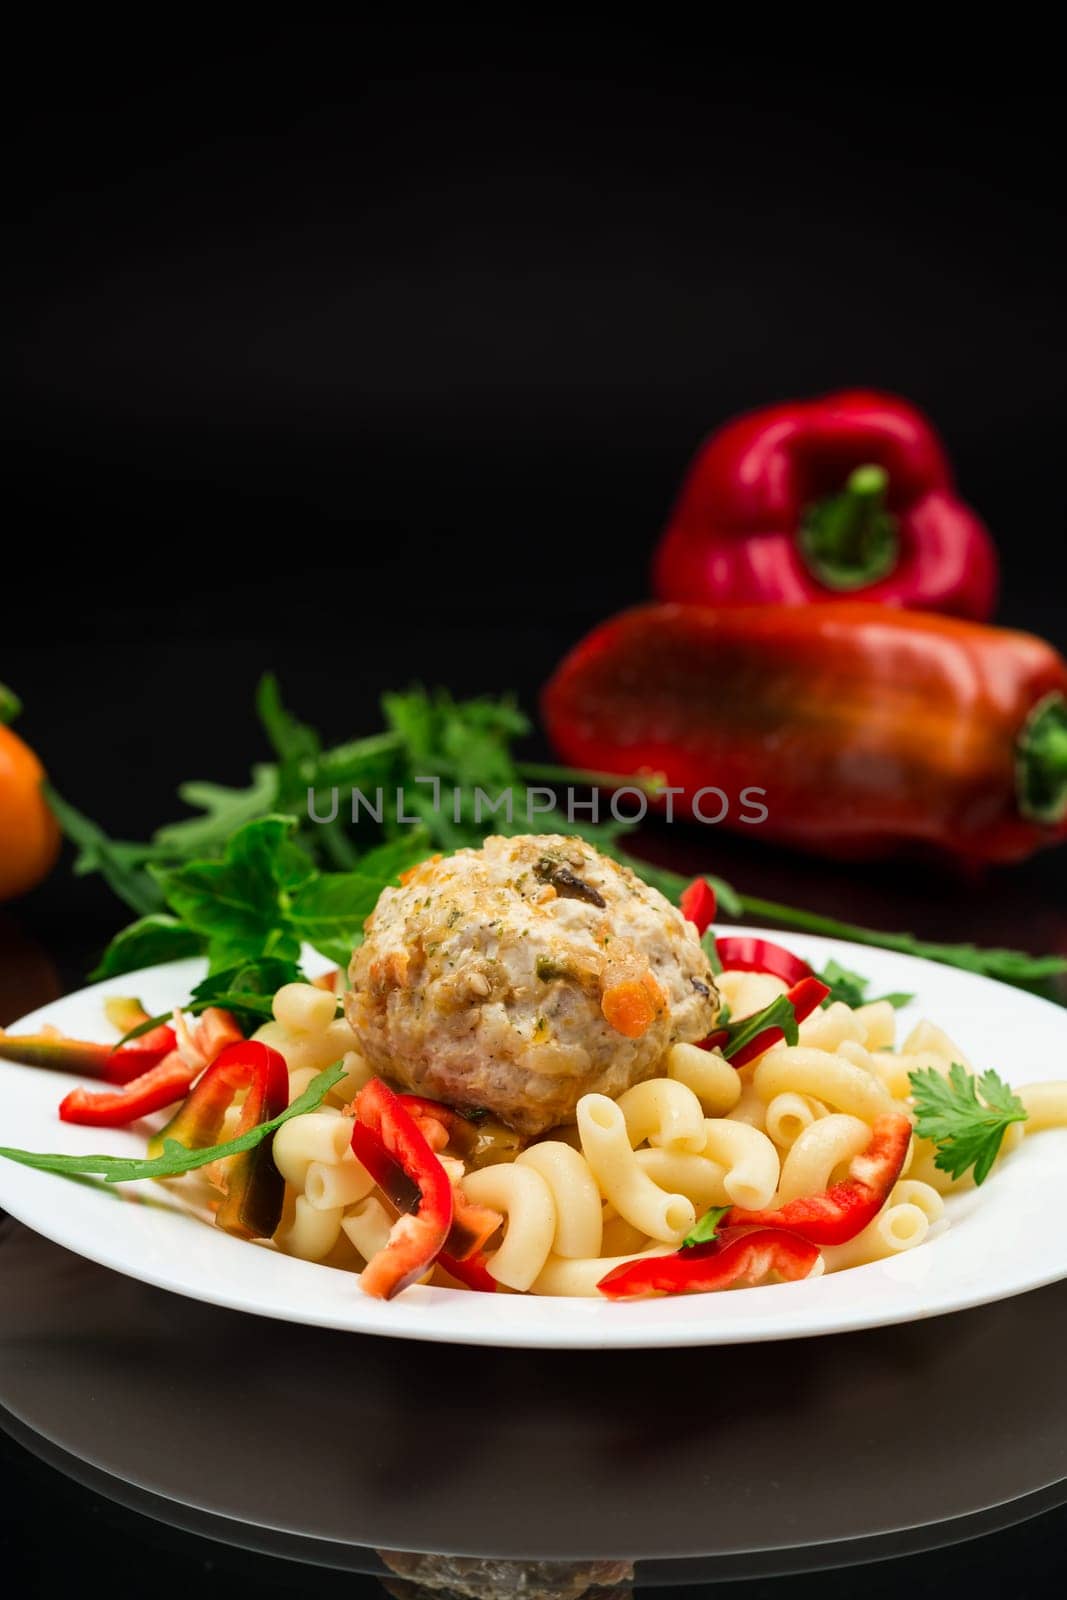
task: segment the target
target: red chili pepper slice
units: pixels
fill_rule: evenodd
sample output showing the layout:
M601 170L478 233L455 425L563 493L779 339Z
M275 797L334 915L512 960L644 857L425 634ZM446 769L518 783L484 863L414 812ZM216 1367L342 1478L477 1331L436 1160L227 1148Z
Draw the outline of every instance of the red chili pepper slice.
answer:
M450 1275L469 1289L479 1292L496 1293L498 1285L487 1269L486 1258L481 1251L465 1260L459 1260L443 1251L437 1257L438 1264Z
M776 977L791 986L813 975L810 965L787 949L767 939L740 935L717 937L716 948L723 970L754 972Z
M402 1213L394 1225L387 1245L368 1262L361 1276L361 1287L370 1295L389 1300L419 1278L437 1258L448 1237L453 1217L453 1192L449 1177L414 1119L387 1084L374 1078L358 1092L353 1103L356 1117L351 1140L354 1153ZM417 1196L414 1206L401 1204L395 1179L387 1167L398 1167Z
M0 1031L0 1057L23 1064L119 1084L129 1083L158 1065L176 1047L175 1031L169 1025L161 1025L142 1036L118 1047L87 1041L82 1041L50 1033L14 1035Z
M772 1275L786 1282L807 1278L820 1254L815 1245L768 1228L723 1243L718 1239L664 1256L646 1256L614 1268L597 1284L598 1290L610 1299L632 1298L660 1293L706 1292L759 1284Z
M715 919L717 904L715 892L705 878L700 877L693 880L680 896L679 907L686 919L695 924L699 932L702 936Z
M444 1269L473 1288L490 1293L497 1289L485 1266L481 1248L504 1221L497 1211L470 1203L459 1186L453 1186L453 1216L446 1240L447 1248L437 1256ZM354 1136L353 1148L393 1209L401 1214L413 1212L419 1203L420 1187L377 1139L370 1139L362 1132ZM397 1102L410 1115L435 1156L451 1139L455 1143L471 1134L471 1124L454 1109L417 1095L398 1095Z
M285 1060L279 1052L259 1041L243 1040L228 1045L204 1072L178 1113L149 1143L149 1154L161 1154L166 1140L174 1140L192 1149L204 1149L220 1142L225 1115L239 1093L244 1092L237 1135L279 1115L289 1103L289 1077ZM280 1222L285 1186L271 1155L272 1139L266 1139L253 1149L226 1159L221 1174L226 1196L215 1217L222 1229L242 1238L270 1238Z
M122 1086L110 1091L92 1092L79 1087L68 1094L59 1105L60 1120L76 1124L107 1127L122 1126L146 1116L184 1098L198 1069L189 1067L176 1049L172 1051L158 1065Z
M786 1231L815 1245L826 1246L846 1243L863 1230L881 1210L900 1175L912 1135L912 1124L906 1116L890 1113L875 1119L867 1147L850 1162L849 1177L822 1193L797 1199L776 1210L747 1211L733 1206L721 1221L723 1229L742 1227L770 1228Z
M830 992L830 988L812 975L802 979L788 990L785 997L792 1005L797 1022L801 1022L818 1007ZM785 1037L781 1027L773 1026L764 1030L734 1053L730 1052L728 1040L723 1050L733 1066L740 1068L763 1053ZM741 1023L747 1019L737 1019Z

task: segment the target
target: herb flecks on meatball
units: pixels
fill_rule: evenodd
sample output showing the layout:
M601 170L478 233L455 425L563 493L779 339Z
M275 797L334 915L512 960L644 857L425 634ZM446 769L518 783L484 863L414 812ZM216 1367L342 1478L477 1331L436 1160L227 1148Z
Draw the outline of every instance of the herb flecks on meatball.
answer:
M656 890L578 837L548 836L489 837L481 848L423 862L401 886L383 891L351 966L346 1011L363 1055L378 1071L407 1088L463 1108L485 1108L526 1136L572 1120L578 1099L590 1091L614 1096L655 1073L671 1043L700 1040L712 1030L719 1006L714 980L694 927Z

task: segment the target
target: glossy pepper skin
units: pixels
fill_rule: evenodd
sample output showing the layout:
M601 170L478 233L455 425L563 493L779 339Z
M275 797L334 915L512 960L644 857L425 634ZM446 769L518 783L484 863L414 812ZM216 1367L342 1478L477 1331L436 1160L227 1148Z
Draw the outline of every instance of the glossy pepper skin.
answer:
M243 1040L227 1045L204 1072L173 1119L149 1141L149 1156L162 1154L166 1140L174 1140L190 1149L205 1149L221 1141L225 1115L239 1093L245 1092L235 1137L281 1114L289 1102L289 1077L285 1060L279 1052L259 1041ZM216 1214L216 1224L228 1232L244 1239L272 1237L280 1221L285 1187L272 1158L270 1137L252 1149L226 1159L222 1175L225 1197Z
M652 605L626 612L597 627L565 659L543 692L544 723L557 752L573 765L621 774L660 772L679 793L671 797L674 812L838 859L934 854L972 864L1017 861L1067 836L1067 663L1052 646L1030 634L855 601L798 608Z
M690 1292L708 1292L760 1284L772 1276L783 1282L796 1281L809 1276L819 1257L819 1248L801 1239L765 1228L724 1242L718 1239L662 1256L647 1256L617 1266L597 1284L598 1291L613 1300Z
M366 1265L359 1280L365 1293L377 1298L390 1299L420 1278L442 1252L453 1221L453 1191L448 1175L417 1123L395 1093L381 1079L373 1079L360 1090L353 1103L356 1118L352 1134L352 1150L400 1214L391 1231L388 1242ZM413 1200L404 1198L407 1185L414 1191Z
M798 1198L779 1208L755 1211L732 1207L721 1220L722 1230L751 1227L783 1231L818 1247L847 1243L869 1225L885 1204L902 1171L912 1135L911 1119L901 1114L885 1114L874 1121L868 1146L851 1160L846 1178L822 1193Z
M130 1083L160 1064L176 1047L176 1034L169 1025L163 1024L128 1043L114 1046L69 1038L56 1032L27 1035L8 1034L0 1030L0 1058L45 1069L102 1080L117 1085Z
M987 621L996 606L998 561L988 532L974 512L958 498L945 450L928 420L914 406L890 394L853 390L762 409L728 422L704 443L693 462L654 559L653 591L664 600L727 606L760 603L802 604L856 594L873 602Z

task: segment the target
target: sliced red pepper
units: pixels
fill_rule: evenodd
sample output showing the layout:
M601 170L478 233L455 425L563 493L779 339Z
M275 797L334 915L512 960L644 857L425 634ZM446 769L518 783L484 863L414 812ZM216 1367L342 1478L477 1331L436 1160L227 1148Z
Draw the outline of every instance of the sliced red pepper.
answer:
M467 1259L461 1261L443 1251L438 1255L437 1262L450 1275L470 1289L479 1292L496 1293L498 1285L488 1270L485 1255L480 1251Z
M791 986L813 975L810 965L787 949L767 939L740 935L729 935L716 938L716 949L724 970L750 972L769 975L780 979Z
M717 904L715 892L705 878L700 877L693 880L680 896L679 907L686 919L694 924L702 936L715 919Z
M235 1137L282 1113L289 1101L289 1076L284 1056L260 1041L243 1040L228 1045L205 1071L179 1111L149 1143L149 1155L161 1154L166 1140L174 1140L192 1149L204 1149L220 1142L226 1113L242 1090L244 1095ZM268 1138L252 1149L227 1159L221 1174L226 1196L216 1215L216 1223L226 1231L242 1238L270 1238L279 1224L284 1196L284 1181L274 1165L271 1152L273 1140Z
M723 1243L718 1239L664 1256L645 1256L612 1269L597 1285L599 1291L611 1299L631 1298L660 1293L706 1292L759 1284L772 1275L785 1282L807 1278L820 1254L815 1244L766 1228Z
M156 1066L176 1047L175 1031L169 1025L161 1025L145 1034L118 1047L70 1038L56 1032L21 1035L8 1034L0 1029L0 1057L26 1065L123 1085L141 1076Z
M791 1004L798 1024L816 1010L830 993L830 987L812 975L801 979L788 990L785 997ZM785 1037L781 1027L773 1026L764 1030L732 1054L728 1040L722 1048L733 1066L740 1068L763 1053ZM738 1019L738 1025L748 1019Z
M402 1213L391 1230L387 1245L368 1262L360 1278L365 1293L389 1300L424 1274L445 1245L453 1219L453 1189L447 1174L416 1122L395 1093L377 1077L361 1088L353 1103L356 1116L351 1142L354 1153ZM389 1168L397 1168L417 1196L414 1206L401 1203L401 1189Z
M439 1258L444 1268L473 1288L495 1291L495 1283L485 1270L481 1249L504 1219L492 1209L470 1203L459 1186L453 1186L452 1220L446 1240L447 1250L440 1253ZM353 1149L394 1210L401 1215L415 1211L420 1197L420 1187L378 1139L369 1138L365 1131L353 1132ZM400 1106L409 1114L434 1154L445 1146L453 1129L460 1136L472 1125L451 1108L419 1096L400 1095L395 1097ZM466 1273L456 1270L461 1267L468 1269Z
M784 1230L814 1245L826 1246L846 1243L868 1226L882 1208L901 1173L912 1133L912 1124L904 1114L887 1113L873 1123L869 1144L850 1162L848 1178L822 1193L799 1198L775 1210L747 1211L733 1206L722 1219L721 1228L752 1227Z
M184 1098L199 1069L189 1067L177 1050L172 1050L159 1064L122 1086L104 1092L92 1092L80 1087L70 1092L59 1105L60 1120L81 1125L114 1127L127 1125Z
M80 1088L71 1092L61 1103L59 1113L62 1120L86 1125L123 1126L184 1098L191 1084L205 1067L209 1066L228 1044L244 1040L231 1014L218 1008L208 1008L193 1029L179 1016L181 1038L161 1063L126 1083L121 1092L94 1093ZM115 1026L136 1026L148 1017L138 1001L124 999L106 1004L109 1018ZM170 1028L164 1031L175 1037Z
M442 1151L449 1143L460 1157L465 1157L473 1148L478 1138L474 1123L453 1108L425 1097L406 1093L398 1096L401 1103L423 1130L432 1148Z

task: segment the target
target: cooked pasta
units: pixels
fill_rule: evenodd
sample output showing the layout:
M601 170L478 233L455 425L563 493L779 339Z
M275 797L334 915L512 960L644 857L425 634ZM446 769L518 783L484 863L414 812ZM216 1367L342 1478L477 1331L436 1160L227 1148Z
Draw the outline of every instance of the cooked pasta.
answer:
M694 1205L682 1194L666 1192L658 1187L637 1162L629 1137L624 1116L617 1102L598 1094L589 1094L580 1099L577 1110L577 1121L583 1152L601 1192L620 1215L650 1237L668 1243L678 1244L693 1227L695 1219Z

